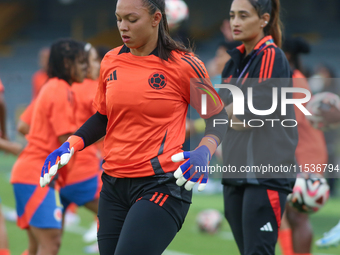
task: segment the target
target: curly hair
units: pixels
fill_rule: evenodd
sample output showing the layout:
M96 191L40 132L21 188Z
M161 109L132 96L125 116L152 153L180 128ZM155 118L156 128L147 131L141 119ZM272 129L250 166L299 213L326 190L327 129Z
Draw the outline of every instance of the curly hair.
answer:
M56 42L52 44L50 54L48 65L48 69L47 71L49 78L58 77L56 78L62 79L68 82L71 78L70 69L65 66L65 60L69 60L74 63L76 59L84 54L84 43L71 39L61 39Z

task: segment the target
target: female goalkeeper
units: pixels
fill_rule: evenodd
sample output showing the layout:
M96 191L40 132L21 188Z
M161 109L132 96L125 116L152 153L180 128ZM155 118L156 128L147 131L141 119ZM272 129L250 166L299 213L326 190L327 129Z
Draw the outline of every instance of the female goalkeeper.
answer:
M223 105L208 79L207 72L202 62L189 51L170 37L165 12L165 0L118 0L116 10L117 25L124 45L111 50L102 60L98 87L94 102L97 112L65 143L46 159L42 172L41 185L47 184L60 167L66 164L73 153L93 143L104 136L103 186L100 195L98 217L98 241L100 254L162 254L181 227L188 211L191 200L191 190L195 183L199 182L199 190L203 190L209 174L204 170L226 131L227 125L213 126L213 119L226 119L227 115ZM206 135L195 150L186 153L181 150L185 137L187 108L189 103L207 120ZM184 159L189 159L182 165Z

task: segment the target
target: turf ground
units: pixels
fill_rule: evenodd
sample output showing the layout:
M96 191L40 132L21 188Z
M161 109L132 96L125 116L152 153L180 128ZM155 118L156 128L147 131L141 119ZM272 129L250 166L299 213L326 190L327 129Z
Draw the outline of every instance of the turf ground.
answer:
M224 219L221 231L215 235L204 234L198 231L195 221L197 214L202 210L208 208L214 208L223 212L222 199L222 195L194 195L193 202L183 227L168 248L164 255L223 255L221 254L235 255L239 254L231 233L227 222ZM81 232L88 228L93 220L93 215L80 207L78 212L81 217L81 221L78 227L74 228L73 231L66 231L63 237L62 246L59 254L65 255L84 254L83 250L86 245L82 240ZM311 216L311 219L315 235L314 240L318 239L339 221L340 217L340 197L330 199L323 209L319 212ZM11 168L16 158L10 155L0 154L0 195L3 205L14 208L15 204L12 188L9 183L9 179ZM27 247L27 242L26 233L18 228L15 223L11 222L6 223L9 238L10 248L13 255L20 255ZM320 250L313 246L313 255L336 255L340 254L340 246ZM281 254L278 246L276 254Z

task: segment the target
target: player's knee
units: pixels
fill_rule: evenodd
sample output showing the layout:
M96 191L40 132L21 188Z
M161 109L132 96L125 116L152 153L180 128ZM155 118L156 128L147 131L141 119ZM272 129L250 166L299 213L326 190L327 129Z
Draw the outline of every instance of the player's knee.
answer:
M28 249L28 253L29 255L33 255L37 254L38 250L38 246L36 245L34 245L30 244Z
M41 249L43 249L45 251L50 252L47 254L58 254L59 248L60 250L61 242L61 236L59 235L50 235L41 245Z

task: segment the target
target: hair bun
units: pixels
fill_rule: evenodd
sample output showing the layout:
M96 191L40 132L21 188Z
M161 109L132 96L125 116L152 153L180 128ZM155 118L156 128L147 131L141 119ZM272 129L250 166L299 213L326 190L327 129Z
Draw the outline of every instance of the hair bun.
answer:
M301 37L297 37L291 38L293 37L289 37L287 38L286 38L283 44L283 47L282 47L285 52L288 52L294 54L306 54L310 53L310 47L309 43L303 38Z
M297 37L296 40L297 45L297 49L298 53L301 53L306 54L310 53L311 49L310 50L310 45L305 39L301 37Z

